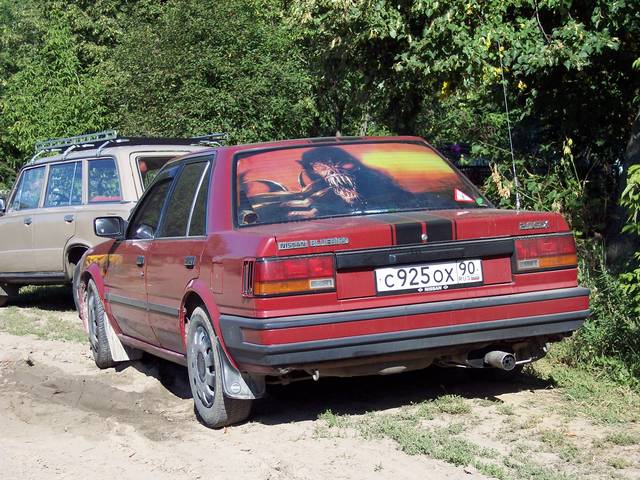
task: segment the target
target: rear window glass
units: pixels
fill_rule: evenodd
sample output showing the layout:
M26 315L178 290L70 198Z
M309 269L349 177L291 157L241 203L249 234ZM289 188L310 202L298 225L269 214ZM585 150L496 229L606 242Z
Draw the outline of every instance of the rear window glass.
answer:
M311 146L242 154L238 157L236 172L236 209L239 225L267 224L318 218L416 210L455 209L481 208L490 205L473 185L438 154L426 145L395 142L383 143L361 143L346 145Z
M110 159L89 160L88 169L88 181L89 185L88 192L89 203L117 202L122 200L120 188L120 183L115 160Z
M139 157L137 160L137 165L144 191L152 183L161 169L172 157L168 156L163 157Z

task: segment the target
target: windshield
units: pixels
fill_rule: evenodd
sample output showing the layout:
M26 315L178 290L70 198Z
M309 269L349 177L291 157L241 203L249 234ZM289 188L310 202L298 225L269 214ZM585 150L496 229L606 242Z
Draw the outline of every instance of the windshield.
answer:
M239 226L266 224L329 217L428 209L469 209L489 206L487 200L481 196L475 187L436 152L424 144L393 142L371 142L350 144L288 148L243 154L237 160L236 208Z

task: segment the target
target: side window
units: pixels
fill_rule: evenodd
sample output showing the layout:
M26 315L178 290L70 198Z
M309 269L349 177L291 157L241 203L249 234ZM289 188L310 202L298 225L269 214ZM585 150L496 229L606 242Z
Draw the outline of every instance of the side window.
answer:
M46 207L52 207L78 205L82 203L82 162L69 163L54 165L50 166L44 205Z
M90 203L116 202L122 200L118 173L114 159L97 159L88 162L88 199Z
M16 210L36 209L39 205L44 178L45 166L26 170L24 171L21 177L11 205L11 209Z
M208 168L204 177L201 183L191 216L191 220L188 231L188 236L204 236L206 233L206 223L207 203L211 168Z
M176 186L169 200L166 217L159 237L183 237L187 235L187 229L190 215L198 187L205 169L208 164L204 162L186 164L177 181Z
M159 222L162 210L172 182L171 178L166 178L155 183L147 196L145 197L143 202L136 211L129 227L127 238L134 239L151 239L155 237Z

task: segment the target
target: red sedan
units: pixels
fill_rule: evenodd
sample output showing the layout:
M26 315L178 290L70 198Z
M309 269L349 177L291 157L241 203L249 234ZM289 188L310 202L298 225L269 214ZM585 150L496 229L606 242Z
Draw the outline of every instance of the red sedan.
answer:
M213 148L171 161L160 172L127 221L114 216L96 219L96 234L111 239L86 253L79 285L80 315L87 330L96 365L103 368L131 359L144 351L187 366L196 412L203 423L215 428L243 420L249 415L252 400L265 394L265 378L285 382L292 378L388 374L436 365L513 370L546 354L547 344L572 334L589 314L588 290L577 285L575 240L562 216L556 213L500 210L493 207L465 177L423 140L414 137L337 137Z

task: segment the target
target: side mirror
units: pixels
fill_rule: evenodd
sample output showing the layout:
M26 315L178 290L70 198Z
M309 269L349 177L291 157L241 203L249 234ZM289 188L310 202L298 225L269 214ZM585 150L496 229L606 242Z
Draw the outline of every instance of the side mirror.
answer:
M97 237L101 237L117 239L121 239L124 238L126 227L126 221L120 217L99 217L94 220L94 231Z
M6 211L6 201L4 197L0 197L0 216L4 215Z

